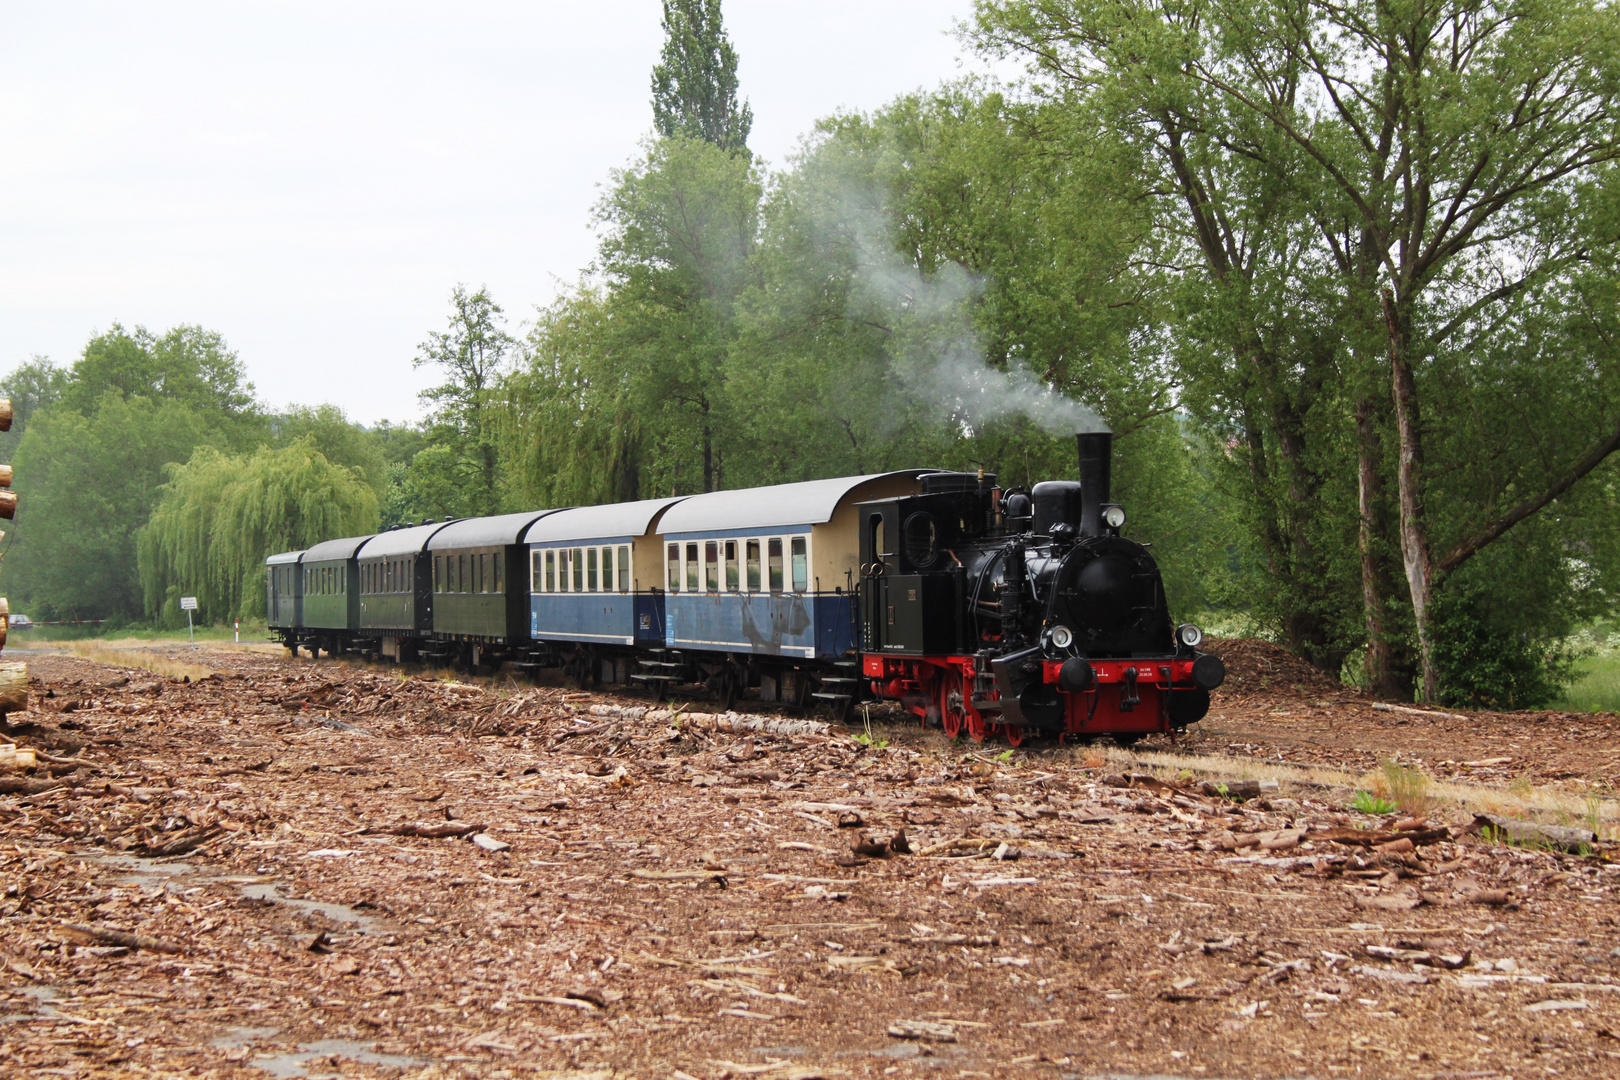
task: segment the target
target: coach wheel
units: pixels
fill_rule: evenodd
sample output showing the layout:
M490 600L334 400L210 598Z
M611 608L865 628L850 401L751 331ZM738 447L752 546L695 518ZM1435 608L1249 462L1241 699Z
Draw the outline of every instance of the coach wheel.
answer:
M963 695L959 685L953 686L953 680L949 678L942 680L939 702L939 707L942 729L947 737L954 739L960 736L966 723L966 713L963 707Z

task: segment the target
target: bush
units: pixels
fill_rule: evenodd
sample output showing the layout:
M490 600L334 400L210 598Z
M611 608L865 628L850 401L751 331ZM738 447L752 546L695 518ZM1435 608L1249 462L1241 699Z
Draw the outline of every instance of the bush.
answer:
M1576 655L1561 634L1504 603L1476 583L1453 582L1435 602L1435 661L1441 674L1441 701L1447 705L1496 709L1525 709L1544 707L1561 696L1574 680Z

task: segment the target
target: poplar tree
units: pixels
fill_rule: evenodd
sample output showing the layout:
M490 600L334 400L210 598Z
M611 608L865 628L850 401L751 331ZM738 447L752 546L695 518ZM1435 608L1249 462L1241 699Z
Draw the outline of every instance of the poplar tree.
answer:
M667 35L659 63L654 67L652 79L654 126L661 137L682 136L705 141L729 151L744 151L753 118L748 102L738 102L737 56L724 31L719 0L664 0L662 26Z

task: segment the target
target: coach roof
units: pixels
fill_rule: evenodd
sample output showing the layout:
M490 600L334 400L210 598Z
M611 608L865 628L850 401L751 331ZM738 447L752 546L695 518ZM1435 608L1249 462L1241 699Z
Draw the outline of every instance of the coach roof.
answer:
M768 529L774 527L821 524L830 520L842 500L858 487L872 481L898 477L918 477L935 469L909 469L886 473L808 481L781 485L714 492L687 498L666 512L660 523L660 532L666 534L719 531Z
M430 537L440 530L448 527L447 523L441 521L385 532L377 535L366 545L361 555L364 559L391 557L420 553Z
M273 554L266 559L266 565L282 565L298 563L305 552L301 550Z
M357 550L367 543L375 534L331 540L313 546L304 552L302 562L308 563L344 560L352 558Z
M517 544L528 526L540 518L558 512L554 510L541 510L496 516L461 519L447 525L428 540L427 550L441 550L500 546Z
M526 543L560 542L644 535L660 512L681 501L684 497L664 498L577 508L560 511L542 518L529 527L524 537Z

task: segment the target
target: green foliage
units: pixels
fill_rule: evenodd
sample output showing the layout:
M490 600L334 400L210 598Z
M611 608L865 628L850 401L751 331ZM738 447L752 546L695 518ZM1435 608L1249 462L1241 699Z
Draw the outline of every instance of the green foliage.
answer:
M1394 812L1397 808L1394 802L1377 796L1367 791L1358 790L1350 804L1351 808L1361 813L1377 816L1381 816Z
M0 396L9 399L12 403L13 421L9 432L0 433L0 460L11 461L31 418L38 412L52 405L60 398L67 381L67 373L45 357L35 356L10 372L0 383Z
M1546 608L1557 606L1556 594L1525 605L1510 591L1491 588L1472 575L1467 580L1455 582L1443 593L1436 611L1437 640L1436 658L1445 677L1441 685L1441 701L1447 705L1506 710L1542 707L1557 699L1575 680L1575 658L1564 637L1540 617Z
M245 381L245 367L219 334L196 326L179 325L159 336L140 326L129 332L116 323L109 331L92 339L70 371L60 395L62 406L84 413L91 412L110 391L126 398L139 397L155 401L176 401L190 407L228 435L248 437L250 422L257 414L252 384ZM239 421L227 430L227 420Z
M316 449L311 435L278 449L262 448L250 455L230 456L210 446L200 447L185 464L169 466L170 479L138 542L140 575L146 614L162 621L174 621L180 595L196 595L203 622L263 614L266 556L309 546L326 539L375 532L379 506L374 491L355 470L334 464Z
M304 440L330 463L350 469L370 486L379 499L383 498L389 487L389 475L383 438L348 420L341 409L334 405L323 404L315 407L295 405L272 419L273 445L281 448Z
M453 289L447 330L430 333L413 362L415 367L436 366L445 378L441 384L423 392L422 399L434 407L428 422L428 448L439 451L424 463L421 452L411 460L412 479L420 490L435 492L444 511L463 516L499 513L501 501L496 404L499 381L505 373L505 356L515 343L502 326L503 309L493 301L485 287L472 293L460 284ZM432 474L414 475L418 467Z
M137 567L135 535L150 513L167 464L189 458L193 448L217 436L194 409L179 401L155 402L108 391L89 415L58 406L36 413L24 433L14 462L19 500L15 542L3 564L14 601L31 605L35 619L105 618L121 621L138 620L144 607Z
M664 0L662 27L666 36L659 63L653 69L652 82L654 125L660 136L700 139L728 151L744 151L752 121L751 107L745 102L738 104L737 57L724 30L720 0Z

